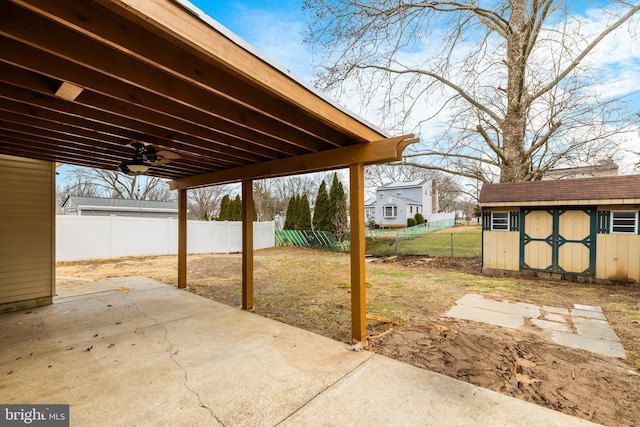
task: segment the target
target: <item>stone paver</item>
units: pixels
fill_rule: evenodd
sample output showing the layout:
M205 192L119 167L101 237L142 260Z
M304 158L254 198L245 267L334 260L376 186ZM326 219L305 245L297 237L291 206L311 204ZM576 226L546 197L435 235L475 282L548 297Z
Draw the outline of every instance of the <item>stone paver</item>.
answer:
M572 309L570 312L572 316L575 316L600 320L605 320L606 322L606 318L603 313L585 310Z
M518 315L502 313L475 307L456 305L449 310L445 315L447 317L451 317L455 318L486 323L498 326L516 329L524 326L524 318Z
M574 308L580 310L590 311L594 312L598 312L602 313L602 308L598 306L585 305L579 304L574 304Z
M532 304L503 302L495 301L487 299L480 295L474 294L467 294L458 300L456 304L463 305L513 315L518 315L524 317L531 317L535 318L539 317L540 313L539 307Z
M525 327L525 318L529 318L533 325L551 333L551 339L558 344L589 351L613 357L626 358L626 354L616 333L609 325L600 307L576 304L573 309L557 307L543 306L541 311L539 307L532 304L516 303L486 299L481 295L473 294L468 294L457 300L455 305L444 316L480 322L507 328L517 329Z
M541 319L531 319L532 324L546 330L562 332L571 333L571 328L565 323L554 322Z
M556 343L570 347L584 350L613 357L625 359L626 355L625 351L620 342L587 337L579 335L560 332L552 332L552 338Z
M549 313L553 313L563 315L569 315L569 310L565 308L554 307L548 306L543 306L542 309L547 312Z
M601 339L620 342L620 340L613 329L609 326L608 322L600 320L581 318L577 317L573 319L573 323L575 326L578 334L584 336L592 338Z
M550 313L548 313L544 315L544 319L553 322L566 323L566 319L562 315Z

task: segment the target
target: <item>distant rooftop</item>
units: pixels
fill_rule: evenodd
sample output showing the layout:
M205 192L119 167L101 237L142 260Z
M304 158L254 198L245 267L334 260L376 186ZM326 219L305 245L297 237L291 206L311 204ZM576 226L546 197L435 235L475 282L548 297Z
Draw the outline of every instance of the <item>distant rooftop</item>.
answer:
M64 207L66 204L71 203L79 207L86 208L90 207L101 208L127 208L144 209L178 211L178 205L177 201L172 201L168 202L164 201L139 200L96 197L69 196L62 205Z
M385 184L378 188L379 189L402 188L411 187L415 187L423 185L426 182L430 180L428 179L422 179L424 180L420 180L401 182L392 182Z
M515 204L531 202L594 200L629 199L640 199L640 175L629 175L627 176L618 176L560 180L522 182L516 183L483 184L479 199L480 204L488 204L506 202L511 202Z

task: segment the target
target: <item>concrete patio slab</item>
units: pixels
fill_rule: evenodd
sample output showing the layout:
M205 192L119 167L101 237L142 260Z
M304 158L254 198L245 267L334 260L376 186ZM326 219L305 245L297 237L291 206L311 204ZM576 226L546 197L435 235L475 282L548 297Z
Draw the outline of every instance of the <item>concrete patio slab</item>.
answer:
M370 426L489 426L565 427L565 420L556 418L556 413L539 413L536 407L524 401L514 401L508 408L503 406L504 395L443 376L439 374L398 363L390 359L376 356L368 361L325 393L319 396L284 422L282 426L303 426L310 427L363 425ZM570 425L593 425L589 421L569 419Z
M70 417L72 426L100 426L161 425L182 426L371 425L443 425L584 426L593 424L532 404L483 389L368 352L349 352L345 344L194 295L145 278L108 279L83 286L60 287L54 305L0 315L0 402L4 404L70 404Z

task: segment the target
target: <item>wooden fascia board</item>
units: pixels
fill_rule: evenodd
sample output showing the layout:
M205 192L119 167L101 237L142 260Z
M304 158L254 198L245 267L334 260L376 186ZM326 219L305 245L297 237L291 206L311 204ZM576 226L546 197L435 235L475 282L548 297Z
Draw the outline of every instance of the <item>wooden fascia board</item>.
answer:
M186 189L205 186L238 182L247 179L257 179L278 177L347 167L353 164L360 163L367 165L401 160L403 151L408 145L419 141L413 134L396 137L335 149L293 157L286 158L215 172L180 179L169 182L170 189Z
M278 69L236 43L204 21L198 18L176 2L161 0L109 0L114 7L123 7L157 27L161 31L174 37L221 64L232 72L262 87L267 91L297 106L311 115L326 123L330 123L334 126L360 140L373 141L385 136L381 133L341 110Z
M509 207L536 207L559 206L585 206L620 205L629 205L640 204L640 198L632 198L626 199L592 199L570 200L542 201L518 202L491 202L479 203L480 208Z

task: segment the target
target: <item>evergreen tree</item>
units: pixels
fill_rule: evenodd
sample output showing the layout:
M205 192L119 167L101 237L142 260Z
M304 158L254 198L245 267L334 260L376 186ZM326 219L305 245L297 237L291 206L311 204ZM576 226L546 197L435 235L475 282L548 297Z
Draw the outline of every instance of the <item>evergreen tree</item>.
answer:
M229 209L230 211L230 205L231 201L229 195L224 195L221 201L220 206L220 211L218 216L218 220L221 221L226 221L230 220Z
M336 172L334 174L329 193L331 218L332 218L332 228L331 230L338 241L341 242L345 240L348 229L347 208L347 203L346 196L343 185L338 178Z
M253 222L258 221L258 217L257 210L256 206L255 199L252 198L253 216Z
M310 207L307 195L305 193L300 200L298 214L298 218L297 229L302 230L311 230L311 218Z
M234 221L241 221L242 219L242 201L239 195L236 195L236 197L233 201L231 205L231 220Z
M290 198L287 208L285 221L283 227L283 229L287 230L291 230L295 229L295 226L297 214L297 205L296 194Z
M323 180L319 188L315 203L315 206L313 218L313 230L328 231L332 230L332 223L330 211L330 202L327 190L326 182Z

